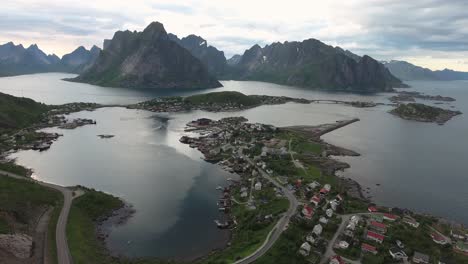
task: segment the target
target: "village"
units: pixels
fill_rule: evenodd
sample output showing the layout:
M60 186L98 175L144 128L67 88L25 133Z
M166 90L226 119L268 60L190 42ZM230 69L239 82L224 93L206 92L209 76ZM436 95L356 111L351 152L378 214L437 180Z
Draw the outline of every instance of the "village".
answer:
M405 209L380 207L357 195L348 191L345 179L341 179L334 175L335 171L341 168L329 155L336 154L337 148L320 140L320 135L359 120L344 121L313 127L299 127L279 128L269 125L248 123L244 117L229 117L218 121L202 118L187 124L186 131L197 136L183 136L180 141L202 152L206 161L217 163L227 171L237 174L239 178L230 178L228 186L218 188L222 194L217 206L225 213L226 219L215 221L219 228L231 229L233 233L232 249L236 249L237 236L242 236L245 229L251 226L254 219L256 229L265 230L262 234L269 234L271 245L258 243L257 247L268 247L270 254L275 254L275 245L271 238L277 233L296 233L297 241L289 241L298 247L294 254L287 257L302 263L338 264L351 263L468 263L468 231L462 226L448 223L430 216L416 214ZM250 263L255 254L240 259L236 259L235 263ZM343 151L337 154L345 155L353 152ZM251 219L244 216L250 213ZM277 244L285 243L278 239ZM284 229L277 232L279 226Z
M275 105L288 103L290 102L302 104L320 103L335 104L342 104L360 108L374 107L380 104L372 102L350 101L324 100L310 100L302 98L295 98L283 96L251 95L247 95L237 92L226 91L224 92L215 92L184 97L179 96L165 97L161 97L136 104L127 106L130 109L142 109L154 112L181 112L193 110L202 110L210 112L231 111L237 111L252 108L263 105Z

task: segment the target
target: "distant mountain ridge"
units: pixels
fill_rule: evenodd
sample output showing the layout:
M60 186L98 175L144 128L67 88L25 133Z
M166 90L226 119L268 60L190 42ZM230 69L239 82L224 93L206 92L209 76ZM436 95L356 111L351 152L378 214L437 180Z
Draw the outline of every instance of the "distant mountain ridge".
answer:
M251 80L271 82L275 83L317 89L373 92L390 91L395 87L405 87L403 83L389 72L381 63L368 56L361 57L340 48L329 46L315 39L310 39L300 42L293 42L275 43L262 47L255 45L246 51L241 57L237 57L229 62L230 68L226 77L238 80Z
M215 78L210 75L207 69L202 62L189 52L189 51L170 39L162 24L158 22L153 22L141 32L121 31L117 31L112 39L106 42L104 50L101 52L93 65L79 76L70 81L84 82L104 86L109 86L135 88L212 88L222 86Z
M67 72L80 73L90 68L94 63L98 57L101 51L100 47L94 46L89 50L81 46L72 52L72 53L64 55L61 60L61 65Z
M61 60L56 54L47 55L35 44L34 44L25 49L22 44L16 45L12 42L9 42L3 45L0 45L0 76L11 76L25 74L52 72L58 72L79 73L91 65L97 57L99 55L100 49L95 46L89 51L82 47L78 48L70 54L64 55Z
M13 42L9 42L3 45L0 45L0 76L8 76L22 74L45 72L57 70L57 67L60 60L56 55L48 55L41 51L35 44L25 48L20 44L16 46Z
M448 69L433 71L427 68L420 67L405 61L392 60L392 61L382 63L389 69L392 74L405 81L420 80L437 80L441 81L460 80L468 80L468 72L455 71Z
M227 62L223 52L212 46L209 46L206 40L201 37L192 34L185 37L181 39L176 35L169 33L168 35L169 39L170 39L186 49L194 56L200 60L207 68L210 73L215 76L220 76L224 73Z

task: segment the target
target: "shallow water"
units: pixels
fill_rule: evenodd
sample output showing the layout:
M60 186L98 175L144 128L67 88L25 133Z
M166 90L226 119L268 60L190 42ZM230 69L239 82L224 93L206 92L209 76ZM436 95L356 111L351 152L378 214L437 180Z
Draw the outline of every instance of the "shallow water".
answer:
M186 123L196 118L205 117L216 119L227 116L244 116L252 122L261 122L278 126L319 124L357 117L362 120L324 136L325 141L360 152L363 156L340 158L351 164L351 168L344 172L345 177L351 177L370 189L370 194L376 202L384 205L404 207L445 217L468 224L468 177L465 166L468 149L468 122L466 114L456 117L443 126L403 120L387 113L389 106L361 109L342 105L326 104L305 105L289 103L284 105L264 106L239 112L221 113L209 113L200 111L172 114L155 114L143 111L114 108L101 109L94 112L80 112L71 116L96 119L99 124L68 131L60 130L64 135L46 152L23 151L15 154L19 162L33 168L39 179L66 185L79 184L105 191L121 197L135 206L137 213L126 225L114 228L111 233L109 247L116 252L130 256L188 257L207 252L224 243L227 234L216 229L212 220L218 217L215 187L224 183L229 174L223 171L217 166L201 161L199 153L178 141ZM198 91L156 91L107 88L61 81L61 78L74 76L54 73L0 78L0 92L26 96L42 102L57 104L76 101L125 104L141 101L161 95L178 94L183 95L201 92L234 90L249 94L283 95L313 99L359 100L386 102L389 94L374 95L320 92L258 82L225 81L223 88ZM412 89L435 95L454 96L458 101L440 106L448 108L452 106L468 114L468 82L411 82ZM97 134L116 134L113 139L99 139Z

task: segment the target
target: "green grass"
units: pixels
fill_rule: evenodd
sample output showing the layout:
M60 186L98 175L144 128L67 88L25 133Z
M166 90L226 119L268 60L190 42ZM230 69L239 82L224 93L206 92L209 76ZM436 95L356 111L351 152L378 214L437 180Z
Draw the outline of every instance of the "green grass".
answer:
M260 192L256 192L255 197L262 199L266 199L270 200L267 204L257 203L257 209L252 211L247 209L244 205L235 205L232 212L239 224L233 231L231 243L231 246L206 258L201 260L200 263L209 264L231 263L252 253L263 244L268 234L276 223L277 219L273 221L262 223L257 221L257 216L265 216L270 214L277 215L284 211L288 208L289 204L288 200L284 199L275 198L272 190L263 190Z
M115 210L123 206L123 202L119 199L110 195L100 192L92 190L88 190L83 196L76 198L73 202L69 217L67 228L67 234L69 246L74 263L80 264L81 263L114 263L111 257L109 257L104 246L97 238L95 221L102 217L108 216Z
M375 256L371 254L365 254L362 259L361 263L364 264L384 264L385 262L385 258L381 255L375 255Z
M307 263L306 259L297 253L300 247L304 240L305 235L310 231L299 226L294 224L289 227L280 237L270 250L263 256L254 263L259 264L282 263L300 264L301 263Z
M14 213L18 221L25 223L32 217L33 210L38 207L46 205L53 206L60 206L61 196L60 192L43 187L35 183L23 180L11 178L6 176L0 176L0 210Z
M22 166L18 165L13 162L6 162L4 163L0 162L0 170L1 170L12 173L22 176L28 176L30 171L26 168Z
M16 129L28 126L35 122L39 120L42 114L46 112L49 108L45 105L34 101L32 99L15 97L7 94L0 93L0 132L7 130Z
M306 137L303 135L290 131L285 131L283 130L276 136L280 138L287 140L289 145L289 141L291 140L291 149L295 152L299 154L303 154L312 153L317 155L321 154L322 151L322 147L320 143L315 142L311 141Z
M48 249L50 264L57 264L58 259L57 258L57 249L55 237L56 235L56 227L57 223L63 203L63 198L62 196L59 203L58 204L60 205L55 206L51 214L50 220L49 220L47 237L48 245Z
M344 211L346 214L357 213L367 212L367 211L369 204L366 202L362 200L347 196L345 199L343 209L344 207Z
M184 101L188 102L195 105L206 104L227 104L249 106L254 106L260 104L260 100L256 98L248 96L239 92L229 91L222 92L215 92L203 94L194 95L184 98Z
M0 234L6 234L11 232L10 227L7 221L1 216L0 217Z

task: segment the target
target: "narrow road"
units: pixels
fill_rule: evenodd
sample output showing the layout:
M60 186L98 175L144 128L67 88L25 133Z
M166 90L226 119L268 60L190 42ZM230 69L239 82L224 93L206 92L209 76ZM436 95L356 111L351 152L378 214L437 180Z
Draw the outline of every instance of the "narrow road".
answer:
M287 189L278 183L272 178L264 171L256 166L250 159L246 157L246 159L252 166L256 167L259 172L263 177L272 183L278 188L282 190L286 197L289 201L289 207L287 211L280 219L275 226L270 232L267 237L264 243L254 252L250 255L233 263L237 264L247 264L252 263L265 254L274 244L278 239L285 228L289 222L290 219L296 212L299 204L295 196Z
M56 229L56 235L57 255L59 264L73 264L72 260L68 246L66 235L66 226L73 196L73 192L65 187L49 183L39 181L26 177L0 170L0 175L8 176L17 179L33 182L45 187L53 189L61 192L64 197L64 204L60 213L57 224Z
M333 247L336 243L338 236L342 233L350 219L353 215L357 215L360 216L365 215L369 215L372 213L354 213L356 214L351 214L341 215L340 217L342 221L339 227L330 241L328 245L325 253L322 257L320 264L324 264L328 262L328 261L332 256L336 255L333 249ZM354 264L361 264L361 262L359 261L350 260L343 257L342 257L347 263Z

